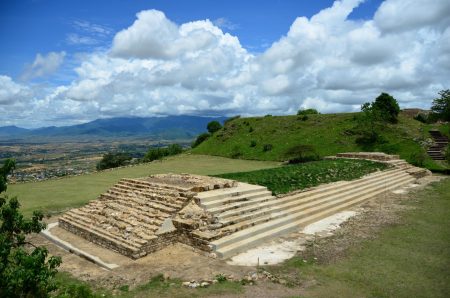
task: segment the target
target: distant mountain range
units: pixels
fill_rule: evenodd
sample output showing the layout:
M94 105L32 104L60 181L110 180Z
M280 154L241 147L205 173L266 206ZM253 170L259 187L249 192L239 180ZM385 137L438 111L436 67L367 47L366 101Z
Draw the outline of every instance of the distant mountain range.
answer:
M132 137L147 136L156 139L181 139L192 138L201 133L206 131L206 127L209 122L215 120L222 122L227 118L225 117L178 116L168 116L164 117L123 117L104 119L99 119L86 123L77 125L57 127L53 126L34 129L27 129L14 126L8 126L0 127L0 139L22 139L30 137L62 137L66 138L81 137Z

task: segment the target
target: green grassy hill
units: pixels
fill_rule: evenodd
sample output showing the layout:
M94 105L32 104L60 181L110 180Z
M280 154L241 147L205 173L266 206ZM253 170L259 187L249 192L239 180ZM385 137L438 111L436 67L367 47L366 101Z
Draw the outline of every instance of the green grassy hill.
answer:
M301 116L272 116L245 118L240 118L230 121L219 131L202 144L192 150L193 153L213 155L243 159L267 160L282 161L287 159L285 154L288 149L296 145L311 145L317 154L322 157L342 152L363 151L379 151L392 154L398 154L409 162L413 162L412 154L420 152L426 155L425 149L420 143L430 138L428 131L431 127L404 115L400 115L398 124L388 124L382 131L383 142L372 145L360 145L355 142L358 136L354 134L358 113L345 113L341 114L330 114L308 115L308 119L303 121ZM431 169L441 169L442 167L427 157L424 166ZM265 145L273 149L264 151Z

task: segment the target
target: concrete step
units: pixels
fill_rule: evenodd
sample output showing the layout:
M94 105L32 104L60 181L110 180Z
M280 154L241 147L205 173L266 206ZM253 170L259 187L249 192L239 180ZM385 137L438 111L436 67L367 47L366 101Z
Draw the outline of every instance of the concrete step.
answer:
M205 209L209 211L210 209L215 208L220 211L220 207L226 208L227 205L238 204L251 201L254 199L262 197L272 196L272 193L266 189L265 190L238 195L225 197L220 199L209 201L211 200L205 201L200 201L200 206L205 207Z
M302 209L290 215L284 215L275 220L271 220L267 222L241 231L219 239L211 243L214 249L218 252L219 256L226 256L237 251L236 248L244 249L249 245L240 246L239 242L247 243L250 238L257 237L254 239L258 239L258 234L267 232L284 225L288 224L294 220L299 220L306 216L310 216L315 213L319 213L320 214L330 212L334 213L341 208L347 208L352 201L360 202L382 192L416 180L410 176L401 176L401 178L390 180L375 187L364 189L364 192L355 192L349 197L343 196L340 200L334 201L307 209ZM250 240L250 244L254 244L254 242ZM365 198L362 200L359 198ZM320 217L316 219L317 221Z
M328 207L330 208L320 208L316 207L316 210L309 210L310 212L301 211L278 219L269 221L265 223L230 235L217 240L211 243L217 255L222 258L227 258L237 253L241 252L262 242L275 237L297 230L301 227L346 209L352 206L360 203L386 191L407 183L414 181L415 179L408 177L404 177L404 179L395 183L391 183L383 187L379 187L369 192L362 195L355 195L347 200L343 200L341 204L335 204Z
M263 186L247 184L245 183L239 183L236 187L220 189L197 193L196 199L201 203L211 202L216 200L220 200L224 198L243 195L263 191L267 191L267 188Z
M220 230L236 232L261 223L270 220L282 217L287 215L318 206L325 205L335 202L339 202L343 198L368 191L377 187L386 185L387 181L384 178L383 180L368 184L366 186L354 187L350 190L338 192L333 195L322 195L314 199L307 199L299 201L292 201L287 203L260 209L256 212L237 216L220 222L225 226ZM397 181L402 181L406 178L411 179L411 176L407 174L402 174L399 176L389 177L389 183L393 183Z
M270 200L261 202L255 202L255 204L248 206L243 206L243 208L238 208L222 213L217 216L221 220L251 212L274 206L285 204L294 201L298 203L302 202L306 202L320 198L322 196L330 196L336 193L340 193L346 190L376 182L379 179L386 179L395 175L404 174L404 172L397 170L393 170L391 171L387 171L383 174L379 173L356 180L352 181L346 181L346 183L342 183L338 186L333 184L309 191L302 192L297 194L278 198L274 198Z

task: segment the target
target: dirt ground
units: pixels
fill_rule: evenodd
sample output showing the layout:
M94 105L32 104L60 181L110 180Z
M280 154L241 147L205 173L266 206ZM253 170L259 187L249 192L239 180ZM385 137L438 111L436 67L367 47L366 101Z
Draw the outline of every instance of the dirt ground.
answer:
M63 261L59 271L65 271L80 279L88 282L96 287L114 289L126 284L132 288L137 285L147 282L151 277L162 273L171 278L178 278L184 281L210 279L219 274L230 275L237 279L257 271L257 267L228 265L225 261L209 257L196 251L188 246L180 244L173 245L136 261L93 244L60 228L56 227L50 231L60 238L87 252L100 257L105 262L120 265L116 269L106 270L87 260L73 254L58 247L42 236L38 235L33 236L32 240L35 244L47 246L51 254L61 256ZM299 247L299 255L306 259L314 257L320 263L327 263L334 262L346 256L347 249L369 239L374 238L382 228L399 222L398 211L411 208L404 204L405 200L413 199L412 194L431 182L442 178L438 176L429 176L418 180L417 184L378 196L353 209L358 214L345 222L331 236L329 233L319 234L314 237L309 237L306 247ZM296 288L290 288L269 281L258 282L258 286L245 286L246 291L241 297L274 297L298 295L302 288L310 286L314 281L309 284L299 282ZM285 237L286 240L301 237L306 237L304 233L298 232ZM279 273L276 265L264 267L270 272ZM297 277L293 276L285 276L290 280L295 281ZM55 222L57 218L51 218L48 222Z

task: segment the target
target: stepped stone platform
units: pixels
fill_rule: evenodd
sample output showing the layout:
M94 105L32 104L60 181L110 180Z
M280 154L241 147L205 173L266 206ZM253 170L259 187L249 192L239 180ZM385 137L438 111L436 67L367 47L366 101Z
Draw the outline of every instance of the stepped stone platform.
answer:
M72 209L59 218L59 226L90 241L118 252L132 258L138 258L157 250L177 240L177 236L170 221L173 216L190 202L197 193L213 189L234 187L237 183L231 180L184 174L165 174L136 179L122 179L105 193L81 208Z
M59 220L60 226L93 242L121 253L132 258L139 258L175 242L180 242L222 258L227 258L272 239L297 230L311 223L352 207L383 193L414 182L417 178L431 174L430 171L412 166L398 156L379 153L343 153L331 158L358 158L381 161L391 166L386 170L376 172L355 180L332 183L276 197L265 187L222 179L191 175L159 175L138 179L123 179L97 199L82 207L68 211Z

